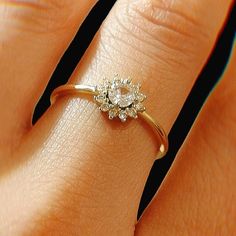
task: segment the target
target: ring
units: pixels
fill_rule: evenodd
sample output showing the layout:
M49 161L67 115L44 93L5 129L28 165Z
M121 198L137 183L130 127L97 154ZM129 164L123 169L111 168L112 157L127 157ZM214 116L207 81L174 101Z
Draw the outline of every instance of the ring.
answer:
M107 113L110 120L119 118L121 122L125 122L128 119L136 119L139 117L143 118L143 120L147 122L155 132L159 142L158 145L158 150L157 159L162 158L166 153L168 149L168 139L166 134L163 129L146 111L143 101L147 98L144 94L140 92L141 84L133 84L131 78L119 78L117 74L112 80L105 79L101 84L94 86L74 84L69 84L63 85L55 89L52 93L50 99L52 105L59 97L70 95L78 95L85 94L92 95L96 103L101 111Z

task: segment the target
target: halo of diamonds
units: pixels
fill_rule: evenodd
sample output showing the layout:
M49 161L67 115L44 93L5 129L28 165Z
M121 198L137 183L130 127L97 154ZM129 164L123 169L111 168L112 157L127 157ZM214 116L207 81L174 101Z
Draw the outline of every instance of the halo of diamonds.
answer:
M140 92L140 84L133 84L131 78L124 79L117 76L111 80L104 80L104 82L97 86L96 85L97 94L94 98L98 105L100 110L103 112L107 112L109 119L113 119L117 117L124 123L128 117L136 119L138 117L138 113L145 111L145 107L142 103L146 98L146 96Z

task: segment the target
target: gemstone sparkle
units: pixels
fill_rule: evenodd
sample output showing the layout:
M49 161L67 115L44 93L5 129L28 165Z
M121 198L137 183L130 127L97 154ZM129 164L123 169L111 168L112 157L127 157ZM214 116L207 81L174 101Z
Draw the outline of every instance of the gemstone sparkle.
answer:
M129 78L122 79L117 76L111 80L106 80L101 84L97 86L97 94L94 98L102 112L107 112L109 119L113 119L118 116L122 123L126 121L128 117L136 119L138 116L138 112L144 112L145 108L142 102L146 99L145 95L139 92L140 88L140 84L132 84L132 80Z

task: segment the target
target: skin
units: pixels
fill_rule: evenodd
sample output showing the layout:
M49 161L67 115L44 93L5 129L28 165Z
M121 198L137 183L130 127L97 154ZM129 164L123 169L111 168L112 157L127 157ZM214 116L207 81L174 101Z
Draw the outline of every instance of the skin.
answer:
M146 210L139 222L135 222L141 194L156 153L156 141L152 134L140 120L132 121L125 125L118 122L111 122L101 115L94 103L85 99L68 97L58 100L43 116L35 126L31 126L31 119L34 108L58 62L95 1L70 0L72 1L46 0L0 0L0 60L1 82L0 104L2 108L0 118L0 205L0 235L6 235L158 235L235 235L236 201L235 177L236 131L236 111L234 107L236 100L235 68L236 52L234 47L229 65L222 79L205 104L155 198ZM118 0L106 19L69 81L75 83L96 84L105 76L110 77L117 73L123 76L131 76L136 81L142 82L142 89L149 96L146 105L148 110L159 122L168 133L176 118L198 75L206 62L227 17L231 4L230 0L134 0Z

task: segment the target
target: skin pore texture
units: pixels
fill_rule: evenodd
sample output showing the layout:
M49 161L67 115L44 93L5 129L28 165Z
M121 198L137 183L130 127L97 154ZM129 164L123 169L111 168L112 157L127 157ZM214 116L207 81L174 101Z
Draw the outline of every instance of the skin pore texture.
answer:
M236 112L233 106L235 99L235 48L224 77L207 101L155 198L146 210L139 223L136 219L139 203L146 180L153 163L156 152L155 139L145 123L138 119L122 124L117 121L109 121L106 116L101 115L95 104L89 99L69 97L58 100L32 128L31 121L33 111L61 57L83 21L96 1L70 0L72 1L46 0L0 0L0 58L1 84L0 104L3 108L0 117L0 205L0 234L5 236L18 235L211 235L234 235L236 231L234 220L236 216L235 189L233 185L235 181ZM135 82L141 82L143 91L148 95L146 106L149 113L153 115L168 133L172 126L193 84L208 58L227 17L232 2L228 0L132 0L118 0L105 20L70 79L69 83L96 84L105 76L111 78L117 73L123 76L131 76Z

